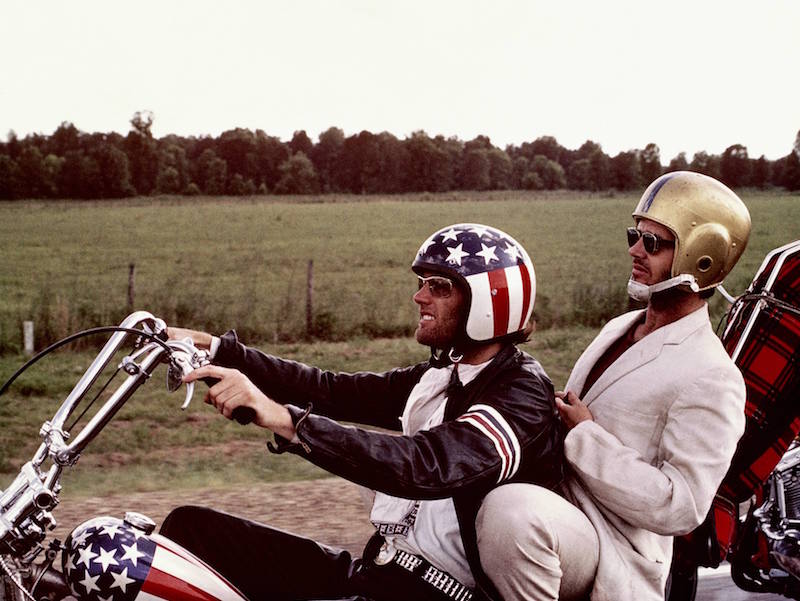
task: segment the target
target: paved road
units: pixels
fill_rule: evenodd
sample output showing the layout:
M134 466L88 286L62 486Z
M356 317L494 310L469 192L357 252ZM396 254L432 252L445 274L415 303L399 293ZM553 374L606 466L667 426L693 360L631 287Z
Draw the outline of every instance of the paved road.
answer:
M750 593L737 588L730 577L728 564L724 564L715 570L701 570L696 597L696 601L786 601L786 597L770 594Z

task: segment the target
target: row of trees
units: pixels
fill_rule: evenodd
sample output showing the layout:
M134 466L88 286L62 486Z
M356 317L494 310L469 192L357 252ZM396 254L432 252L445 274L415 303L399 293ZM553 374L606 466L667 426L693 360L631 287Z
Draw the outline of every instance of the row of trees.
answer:
M20 139L11 131L6 142L0 144L0 199L31 198L111 198L156 194L302 194L336 192L357 194L511 189L550 190L564 188L591 191L640 189L665 171L688 169L716 177L730 186L780 186L792 190L800 190L800 131L789 154L779 160L751 159L745 146L736 143L719 155L697 152L689 161L683 152L663 165L657 144L609 156L592 140L575 150L567 149L549 136L500 150L484 135L468 141L416 132L402 140L387 132L376 134L366 131L347 137L335 126L321 133L315 144L304 131L297 131L287 143L260 130L232 129L216 137L183 137L169 135L157 140L152 134L153 114L138 111L131 120L131 130L127 135L80 132L73 124L64 121L51 136L33 135Z

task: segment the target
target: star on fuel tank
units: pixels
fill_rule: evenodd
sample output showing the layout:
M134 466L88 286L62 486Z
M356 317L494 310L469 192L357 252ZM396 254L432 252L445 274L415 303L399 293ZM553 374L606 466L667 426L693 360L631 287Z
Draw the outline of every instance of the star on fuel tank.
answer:
M75 564L76 565L83 564L88 570L90 567L90 562L99 554L92 552L91 545L82 549L78 549L79 556Z
M100 587L96 583L100 576L91 576L88 571L87 572L83 580L78 582L86 589L87 594L93 591L101 591Z
M126 566L122 572L118 574L114 572L109 572L114 580L113 584L111 584L111 588L120 588L124 594L126 593L126 589L128 585L135 582L135 579L128 578L127 573L128 568Z
M146 555L147 554L139 551L136 542L132 543L134 544L128 545L122 544L121 547L126 550L123 555L120 559L120 561L130 561L135 568L137 565L138 559Z
M108 570L109 565L120 565L114 557L116 550L112 548L113 549L105 549L101 547L99 557L92 560L93 563L98 563L102 566L103 572Z

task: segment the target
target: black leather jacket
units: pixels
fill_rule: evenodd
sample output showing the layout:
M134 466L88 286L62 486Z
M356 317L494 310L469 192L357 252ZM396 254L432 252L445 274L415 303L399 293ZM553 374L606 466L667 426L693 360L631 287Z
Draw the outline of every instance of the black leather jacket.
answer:
M443 424L408 437L367 430L337 423L343 421L401 431L400 419L410 392L426 370L432 367L430 361L381 373L334 373L272 356L242 345L232 330L223 336L213 363L240 370L262 391L279 403L288 404L301 444L292 444L276 436L279 452L288 451L297 454L328 471L356 483L394 496L418 500L453 497L467 558L477 582L485 589L493 590L479 565L474 520L484 495L500 484L501 462L496 445L475 426L455 419L477 404L488 405L498 412L513 430L519 443L521 457L518 471L507 482L530 482L554 489L563 479L562 434L554 402L552 383L536 360L508 344L477 377L465 386L450 386Z

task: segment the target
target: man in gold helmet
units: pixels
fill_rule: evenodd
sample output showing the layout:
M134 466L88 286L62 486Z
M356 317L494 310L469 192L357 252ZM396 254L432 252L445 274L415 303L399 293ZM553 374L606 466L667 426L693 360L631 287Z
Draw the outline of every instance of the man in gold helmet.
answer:
M737 195L715 179L692 172L673 172L656 179L646 190L633 213L634 225L626 231L633 266L627 290L633 298L648 303L645 309L627 313L610 321L580 357L556 403L567 430L564 453L570 471L561 496L529 484L508 484L488 494L476 519L481 564L505 600L582 599L590 593L592 601L663 600L671 559L672 537L692 530L704 520L744 428L745 387L742 377L712 329L705 300L732 269L747 243L751 225L748 211Z

